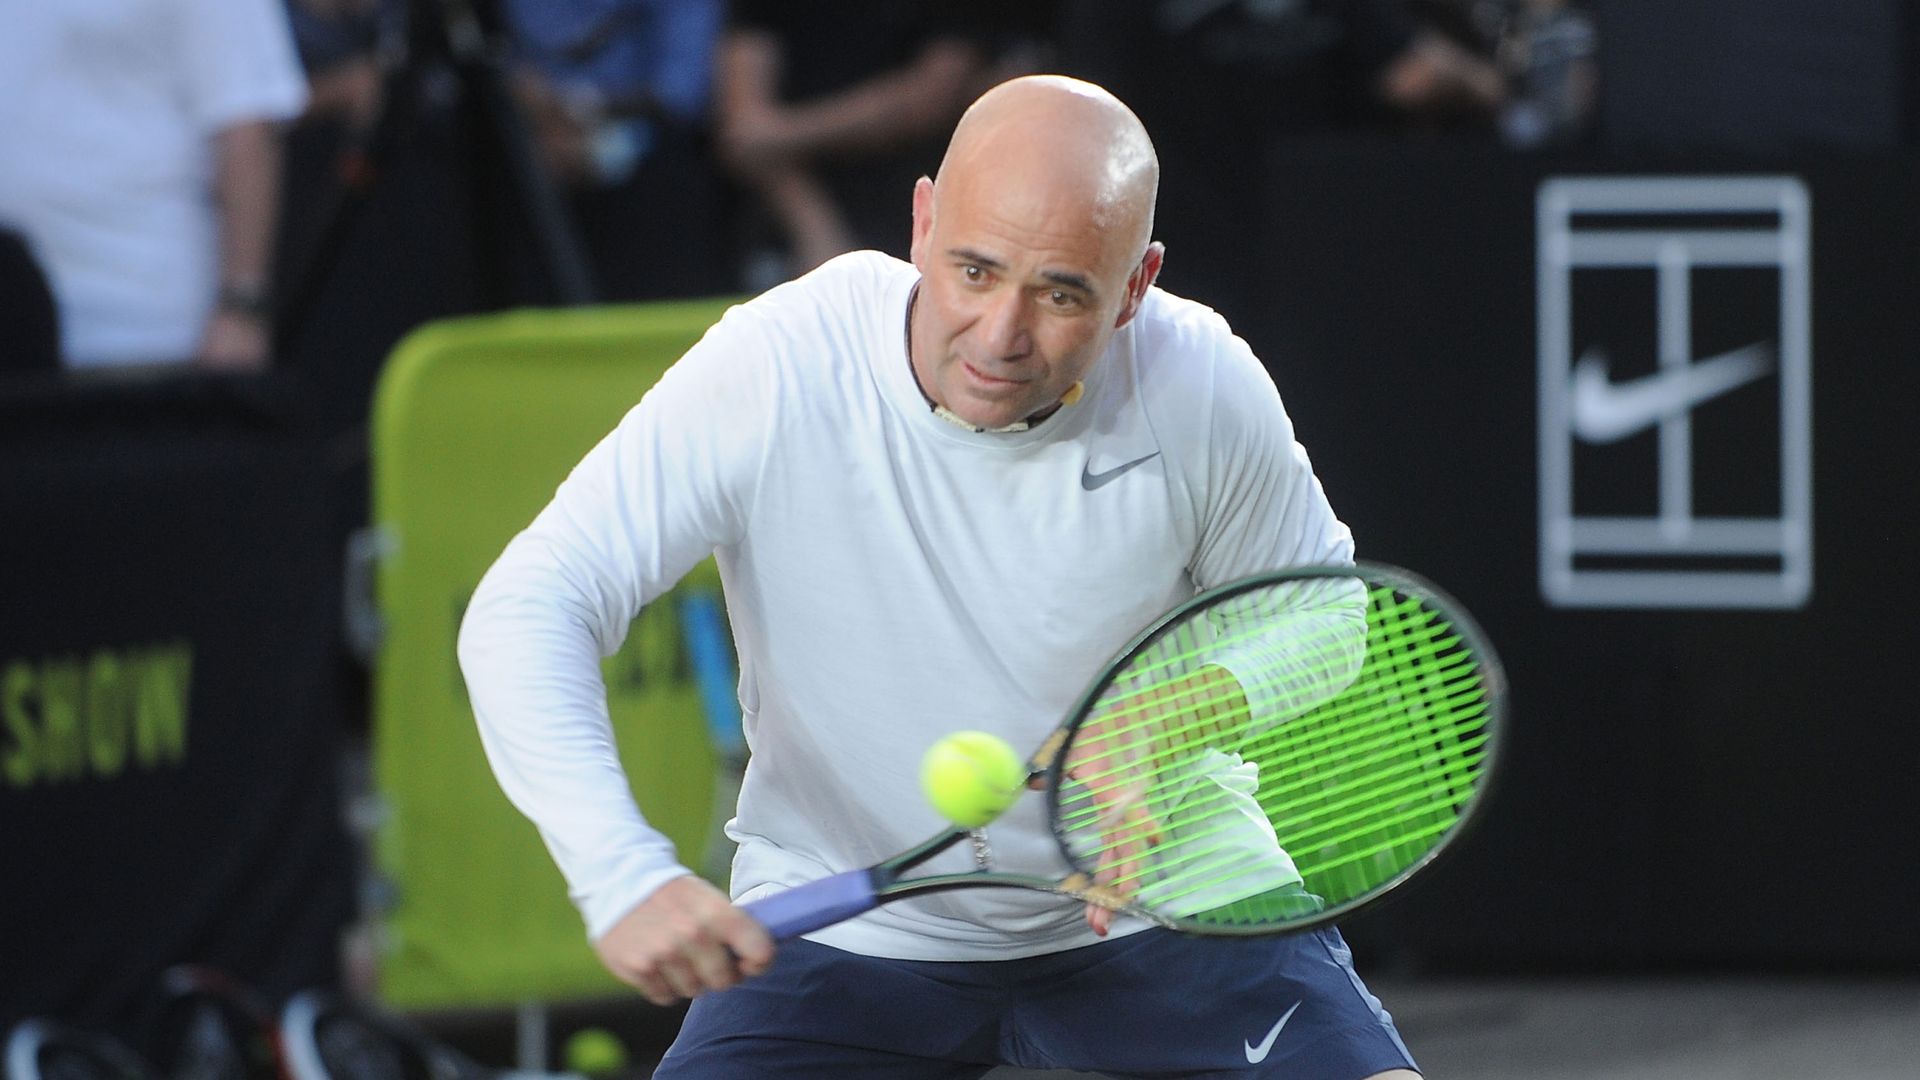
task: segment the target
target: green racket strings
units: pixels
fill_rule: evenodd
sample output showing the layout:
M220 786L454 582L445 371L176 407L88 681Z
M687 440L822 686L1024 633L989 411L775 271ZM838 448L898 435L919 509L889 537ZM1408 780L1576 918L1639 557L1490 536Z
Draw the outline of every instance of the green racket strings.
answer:
M1223 928L1256 928L1351 905L1390 885L1425 859L1464 814L1490 760L1492 690L1484 665L1446 613L1398 587L1339 576L1277 581L1194 610L1116 671L1067 747L1069 780L1058 793L1057 825L1069 850L1098 880L1156 916Z

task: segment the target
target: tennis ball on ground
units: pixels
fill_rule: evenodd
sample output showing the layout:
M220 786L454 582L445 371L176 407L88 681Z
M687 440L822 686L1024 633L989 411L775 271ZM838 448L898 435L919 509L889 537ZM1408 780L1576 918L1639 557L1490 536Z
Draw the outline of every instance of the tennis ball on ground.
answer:
M933 808L958 826L970 828L986 824L1008 807L1023 790L1028 776L1024 762L1004 740L985 732L963 731L942 738L926 752L921 765L921 786Z
M591 1076L604 1076L624 1069L628 1063L627 1048L620 1038L603 1028L592 1027L579 1030L566 1041L563 1053L566 1066L570 1071Z

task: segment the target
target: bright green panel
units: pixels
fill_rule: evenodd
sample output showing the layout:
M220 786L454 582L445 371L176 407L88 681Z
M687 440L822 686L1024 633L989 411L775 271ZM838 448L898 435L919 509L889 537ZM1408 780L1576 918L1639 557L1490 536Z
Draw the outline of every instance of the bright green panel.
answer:
M417 1008L494 1004L605 993L615 988L586 943L581 922L534 828L505 800L486 765L454 654L458 623L471 591L507 541L539 511L570 468L717 318L730 300L565 311L522 312L445 321L422 328L399 345L381 379L373 413L373 516L389 544L376 576L376 599L386 625L374 681L374 779L389 809L376 843L379 867L398 885L398 902L385 922L389 945L381 959L381 996L396 1007ZM690 589L718 590L710 560L637 619L621 652L606 662L610 706L625 763L644 814L675 841L683 863L700 867L712 813L714 760L673 604Z

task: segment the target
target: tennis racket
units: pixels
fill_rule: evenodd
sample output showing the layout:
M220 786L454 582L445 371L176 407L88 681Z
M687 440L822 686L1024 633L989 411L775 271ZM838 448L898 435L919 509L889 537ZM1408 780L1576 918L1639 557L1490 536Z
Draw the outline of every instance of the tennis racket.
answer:
M1060 860L1057 877L989 871L906 877L907 872L970 836L957 826L873 867L836 874L742 905L780 941L796 937L896 900L959 888L1014 887L1048 891L1183 931L1217 935L1260 935L1302 930L1336 921L1388 895L1456 842L1482 809L1499 754L1507 687L1495 652L1466 611L1439 589L1411 572L1377 564L1293 569L1258 575L1202 593L1153 622L1110 662L1029 760L1029 783L1045 801Z
M42 1018L28 1018L8 1031L0 1061L0 1075L12 1080L161 1080L164 1074L120 1040L105 1033L80 1029L60 1022Z
M180 1080L285 1080L277 1020L263 996L255 988L216 967L190 963L169 967L161 977L161 1001L144 1046L147 1054L162 1075Z
M583 1080L582 1073L496 1068L481 1064L411 1020L387 1009L320 990L305 990L288 999L280 1014L280 1037L284 1055L286 1080Z

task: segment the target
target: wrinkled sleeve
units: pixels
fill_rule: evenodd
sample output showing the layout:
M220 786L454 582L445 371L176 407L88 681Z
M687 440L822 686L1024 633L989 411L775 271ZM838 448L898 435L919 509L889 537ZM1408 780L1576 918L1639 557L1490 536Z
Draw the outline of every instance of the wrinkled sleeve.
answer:
M1199 549L1192 569L1197 586L1208 589L1259 572L1304 566L1345 566L1353 563L1354 547L1350 529L1336 516L1270 376L1241 341L1234 339L1217 362ZM1249 593L1210 612L1220 643L1205 662L1227 669L1242 686L1257 721L1278 722L1340 692L1356 673L1365 648L1365 590L1353 579L1337 578Z

